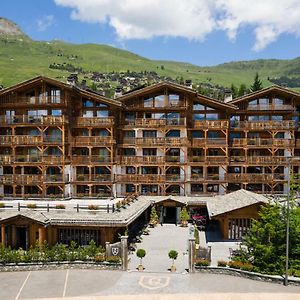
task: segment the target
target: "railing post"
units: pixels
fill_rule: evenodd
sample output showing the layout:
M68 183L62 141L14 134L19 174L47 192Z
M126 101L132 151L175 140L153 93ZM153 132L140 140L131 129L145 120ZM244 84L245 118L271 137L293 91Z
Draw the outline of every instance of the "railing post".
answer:
M47 211L48 213L50 209L49 204L50 203L47 203Z
M115 210L115 205L113 203L112 207L112 211L114 214Z
M18 202L18 210L19 212L21 207L20 206L20 202Z
M109 213L109 204L107 204L107 213Z
M77 213L79 212L79 205L78 203L76 207Z

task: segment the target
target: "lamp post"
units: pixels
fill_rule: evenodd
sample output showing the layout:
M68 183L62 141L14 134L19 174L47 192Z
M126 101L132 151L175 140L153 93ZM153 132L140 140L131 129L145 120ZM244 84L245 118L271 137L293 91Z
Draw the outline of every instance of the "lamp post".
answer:
M291 168L291 158L293 157L288 157L288 184L287 199L286 218L286 251L285 266L285 270L284 285L287 286L288 284L288 274L289 256L289 224L290 204L290 186Z

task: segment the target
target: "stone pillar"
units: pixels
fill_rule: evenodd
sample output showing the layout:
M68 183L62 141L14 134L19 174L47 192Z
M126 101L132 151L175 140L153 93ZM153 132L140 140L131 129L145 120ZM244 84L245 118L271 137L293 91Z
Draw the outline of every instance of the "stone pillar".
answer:
M105 242L105 253L106 257L107 257L111 255L110 250L110 242Z
M1 227L1 238L2 246L6 246L5 230L5 224L2 224Z
M121 253L122 265L122 269L123 271L127 271L128 269L128 236L121 236Z
M194 273L195 271L194 263L195 255L195 238L193 237L194 238L189 238L188 246L189 262L189 271L190 273Z

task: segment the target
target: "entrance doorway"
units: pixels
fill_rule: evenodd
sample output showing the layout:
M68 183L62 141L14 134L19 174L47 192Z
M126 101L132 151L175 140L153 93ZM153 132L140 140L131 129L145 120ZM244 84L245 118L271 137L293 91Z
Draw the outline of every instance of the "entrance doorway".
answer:
M177 208L175 207L164 207L164 223L167 223L176 224L177 220Z
M25 250L27 249L27 228L25 227L16 227L16 249L21 248Z

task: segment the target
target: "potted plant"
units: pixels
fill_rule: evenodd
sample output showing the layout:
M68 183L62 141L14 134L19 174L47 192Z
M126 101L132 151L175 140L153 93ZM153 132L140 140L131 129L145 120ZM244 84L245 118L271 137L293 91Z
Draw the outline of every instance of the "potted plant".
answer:
M88 204L88 209L91 210L98 210L98 206L96 205L90 204L89 206Z
M187 227L189 218L190 218L189 214L186 208L187 207L183 207L180 213L180 218L181 224L183 227Z
M178 252L175 250L170 250L168 254L169 258L172 259L172 264L171 269L170 267L171 272L175 272L176 270L176 266L174 265L174 261L176 260L178 256Z
M154 206L151 209L150 217L150 221L149 224L154 227L158 222L159 218L156 210Z
M65 209L65 205L63 204L56 204L55 208L58 209Z
M146 255L146 251L143 249L138 249L136 252L137 257L140 258L140 264L138 265L138 269L139 271L143 271L144 270L144 266L142 264L142 260L145 256Z

